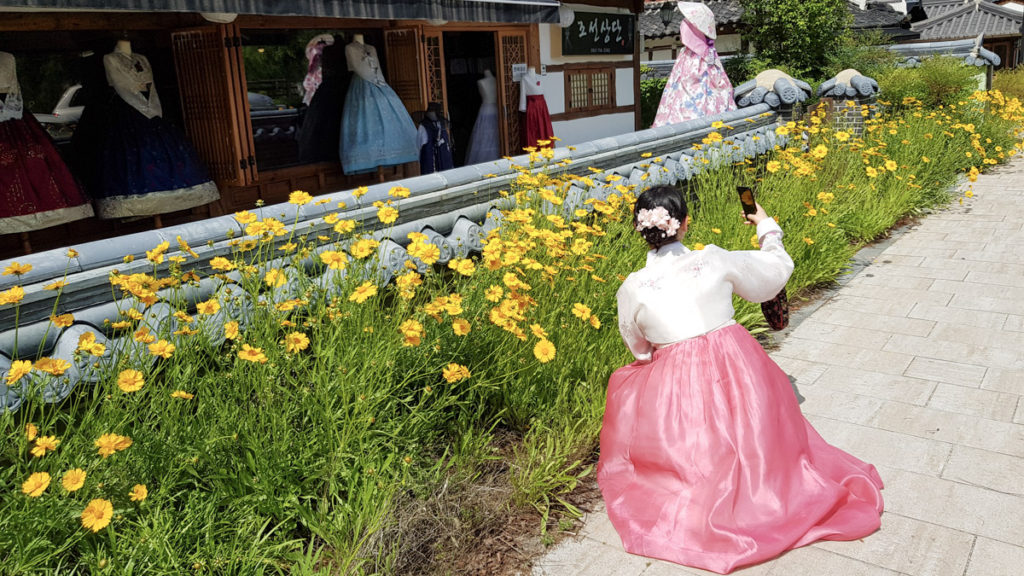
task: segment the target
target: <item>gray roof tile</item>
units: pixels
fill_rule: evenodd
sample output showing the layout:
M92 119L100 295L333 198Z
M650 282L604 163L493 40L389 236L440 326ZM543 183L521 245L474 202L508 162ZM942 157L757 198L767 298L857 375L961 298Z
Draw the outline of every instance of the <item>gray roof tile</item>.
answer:
M921 39L940 39L971 38L982 34L986 36L1009 35L1020 35L1023 15L1013 10L987 2L976 4L972 2L945 12L939 16L934 16L913 25L913 30L921 32Z

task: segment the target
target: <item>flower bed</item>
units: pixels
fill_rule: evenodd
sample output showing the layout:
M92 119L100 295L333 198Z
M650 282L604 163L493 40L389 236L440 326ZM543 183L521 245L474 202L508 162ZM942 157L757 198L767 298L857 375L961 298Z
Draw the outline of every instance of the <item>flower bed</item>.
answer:
M597 171L556 178L524 169L507 198L501 226L488 236L482 254L438 265L439 249L421 234L409 234L413 266L384 286L364 271L377 246L348 221L335 217L336 248L324 250L270 215L247 211L235 217L263 242L238 243L233 257L215 259L205 280L172 265L169 275L114 275L113 289L145 305L166 304L177 309L175 334L164 324L146 323L145 313L126 307L121 322L98 329L81 328L77 355L97 362L95 387L77 387L61 404L46 404L39 396L68 368L55 359L17 360L6 378L11 386L30 378L34 386L18 412L0 415L0 541L4 570L14 573L56 572L239 573L309 572L330 567L333 573L412 573L429 570L429 559L448 544L411 531L406 514L441 491L467 495L476 477L501 458L511 506L537 509L544 527L550 510L574 511L566 496L591 468L609 373L630 359L616 331L615 291L624 276L643 264L644 249L631 227L631 202L638 190L619 177ZM733 186L755 183L760 202L779 219L797 267L788 287L792 299L840 275L857 247L878 237L905 215L947 202L951 183L1019 152L1013 131L1022 124L1021 104L989 92L945 109L926 109L909 99L869 123L863 139L829 129L821 116L778 129L797 142L806 133L806 147L789 147L762 159L705 171L688 183L688 193L696 200L687 244L694 250L711 243L732 249L752 247L752 230L742 224ZM338 271L332 291L299 276L288 279L279 260L314 256L322 269ZM570 185L609 189L567 220L560 205ZM242 281L193 304L186 297L190 281L225 282L229 273ZM150 262L195 258L190 246L152 248ZM737 318L752 331L762 329L757 306L737 301ZM380 222L395 221L404 191L377 206ZM106 335L118 331L134 335L115 355L105 355ZM239 290L264 297L247 318L240 318ZM715 131L700 146L727 147L732 143ZM0 306L18 306L18 290L0 292ZM472 527L477 509L462 509L457 520ZM280 296L288 281L299 283L298 297ZM53 316L56 328L74 319ZM314 200L296 192L296 205ZM656 167L661 157L637 159Z

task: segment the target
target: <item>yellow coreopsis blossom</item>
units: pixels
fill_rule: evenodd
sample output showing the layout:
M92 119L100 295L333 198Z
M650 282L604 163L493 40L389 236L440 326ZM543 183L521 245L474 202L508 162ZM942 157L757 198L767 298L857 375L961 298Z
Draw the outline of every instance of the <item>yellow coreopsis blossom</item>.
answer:
M485 297L487 300L495 303L501 300L504 294L504 291L502 287L494 285L492 285L485 291Z
M703 250L706 246L702 243L697 243L695 244L694 245L693 250L698 251Z
M247 225L255 222L258 220L258 216L246 210L242 210L244 211L236 212L234 216L236 221L243 225Z
M834 134L835 139L841 142L847 141L851 138L850 134L844 131L836 131Z
M878 172L875 168L871 166L866 166L865 171L866 175L870 178L874 178L878 176Z
M64 473L62 480L62 485L67 492L75 492L83 487L87 474L82 468L76 468Z
M389 191L389 195L398 198L406 198L410 196L410 191L408 188L401 186L393 186Z
M368 193L368 187L364 186L361 186L352 191L352 196L355 198L359 198L367 193Z
M893 160L890 159L885 161L884 165L886 170L894 172L898 169L898 164Z
M32 368L32 362L27 360L16 360L12 362L5 379L5 381L8 386L12 386L22 378L31 372Z
M807 245L811 245L814 244L814 240L808 237L804 237L803 240Z
M375 284L369 281L366 281L356 288L354 292L349 297L349 301L355 302L360 304L372 297L376 295L378 290Z
M55 451L61 441L54 436L41 436L36 438L34 447L29 452L35 457L40 458L46 455L47 451Z
M146 255L147 259L154 264L159 264L163 262L165 258L165 254L170 245L168 241L163 241L154 248L146 251Z
M72 366L64 359L45 357L40 357L35 363L33 367L39 371L48 373L54 376L60 376Z
M128 369L121 371L117 379L117 385L123 392L128 393L136 392L143 387L145 382L143 375L140 371L133 369Z
M83 511L81 515L81 522L83 527L94 532L98 532L108 525L113 515L113 507L110 501L103 499L92 499Z
M464 336L471 332L471 327L470 323L466 320L462 318L455 318L452 322L453 332L458 336Z
M289 203L297 205L304 205L312 201L312 196L306 192L297 190L290 193L288 201Z
M824 159L828 154L828 149L824 144L820 144L814 147L811 151L811 156L819 160Z
M385 205L378 208L377 216L380 221L385 224L391 224L397 220L399 213L397 209L392 206Z
M147 344L153 343L156 339L156 337L149 333L148 328L144 327L140 327L133 335L133 340L140 343Z
M285 340L285 345L287 353L296 353L304 350L309 347L310 341L306 334L299 332L293 332L286 335Z
M361 259L369 257L379 246L379 242L372 239L364 238L354 242L349 248L349 252L354 258Z
M185 391L181 390L174 390L170 395L171 398L190 400L194 398L194 395Z
M339 234L346 234L354 231L356 224L355 220L341 220L336 223L333 228L334 231Z
M545 364L555 358L556 352L555 346L548 339L540 339L534 347L533 353L537 360Z
M343 270L347 267L348 257L344 252L336 251L324 251L319 256L321 260L329 269L338 270Z
M264 282L268 287L275 288L282 286L287 282L287 277L282 270L274 268L267 271L264 276Z
M220 303L215 299L211 299L196 304L197 313L205 315L212 315L217 313L221 307Z
M449 383L454 383L469 378L471 374L467 367L456 363L449 363L443 370L443 378Z
M418 321L414 319L408 319L400 324L399 331L403 337L403 346L411 347L420 345L424 332L422 324Z
M239 334L239 323L236 321L231 321L224 324L224 332L225 338L229 340L233 340L237 338Z
M448 267L453 270L464 276L472 276L475 271L475 263L470 259L454 259L449 262Z
M108 433L100 436L94 443L95 447L98 449L98 453L101 457L106 458L118 451L122 450L131 445L131 439L120 435ZM124 444L127 439L127 445Z
M66 286L68 283L64 280L60 280L55 282L45 285L43 289L50 291L55 291L60 289Z
M596 315L592 315L590 318L590 323L592 327L596 330L600 329L601 325L600 321Z
M242 348L238 353L238 358L249 362L262 364L266 363L268 359L261 348L253 347L248 344L243 344Z
M38 429L34 423L28 422L25 427L25 433L27 441L31 442L37 437L38 433Z
M19 302L23 299L25 294L23 289L19 286L14 286L8 290L0 292L0 305L15 304Z
M167 359L171 357L176 349L175 345L165 340L162 339L158 341L148 345L148 349L151 355Z
M51 479L49 474L45 472L37 472L30 475L28 479L22 484L22 493L32 498L40 497L50 485Z
M585 321L589 319L591 315L591 309L587 306L579 302L573 304L572 310L572 314L580 319Z
M21 264L15 261L6 266L0 276L15 275L20 276L32 270L33 266L30 264Z
M148 491L145 485L141 484L136 484L129 493L129 497L131 501L136 502L140 502L145 500L148 495Z
M213 269L220 271L229 271L234 269L235 265L231 261L226 258L222 257L216 257L210 260L210 264Z
M768 162L765 166L766 170L771 173L775 173L779 171L781 167L781 162L773 160Z

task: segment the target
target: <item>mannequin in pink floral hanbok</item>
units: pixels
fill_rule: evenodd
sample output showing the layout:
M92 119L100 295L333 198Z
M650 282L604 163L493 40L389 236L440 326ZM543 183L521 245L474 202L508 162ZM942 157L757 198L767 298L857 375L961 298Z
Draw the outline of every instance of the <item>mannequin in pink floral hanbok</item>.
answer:
M716 35L714 15L706 5L694 2L679 2L678 8L684 17L680 29L682 48L665 87L653 127L682 122L696 118L718 114L736 108L732 86L724 70L714 46Z

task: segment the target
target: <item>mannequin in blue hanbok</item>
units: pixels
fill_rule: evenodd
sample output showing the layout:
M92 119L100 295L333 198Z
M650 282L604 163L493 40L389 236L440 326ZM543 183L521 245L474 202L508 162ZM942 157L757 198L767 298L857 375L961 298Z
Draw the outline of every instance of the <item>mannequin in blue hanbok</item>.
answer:
M347 94L343 112L340 145L340 155L343 171L347 174L369 172L380 166L389 166L418 161L417 129L408 112L394 90L387 85L381 72L375 47L363 44L363 36L357 34L345 50L348 67L354 74Z

